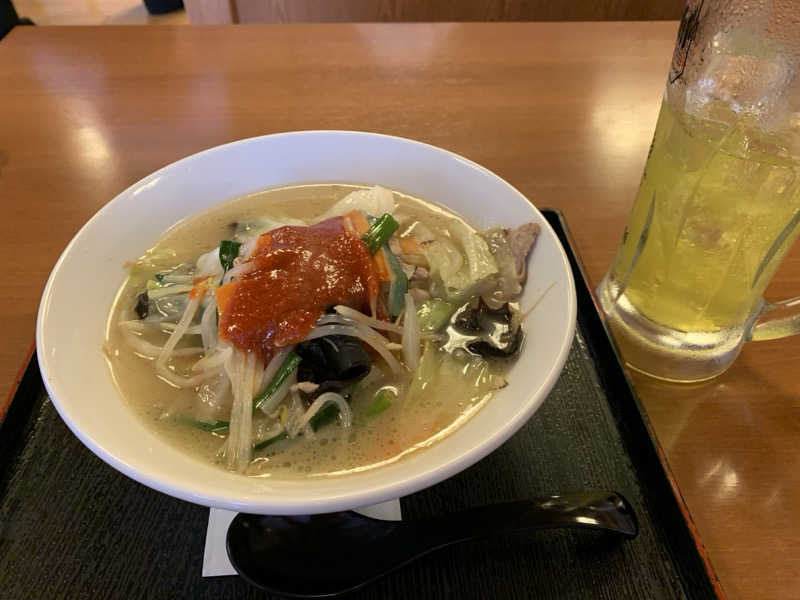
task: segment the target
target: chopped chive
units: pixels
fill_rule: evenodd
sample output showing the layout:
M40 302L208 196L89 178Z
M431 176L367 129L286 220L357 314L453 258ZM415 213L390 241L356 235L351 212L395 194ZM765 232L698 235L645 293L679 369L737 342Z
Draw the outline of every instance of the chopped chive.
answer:
M339 413L339 408L334 404L327 404L314 415L309 421L309 423L315 432L321 427L328 424L334 420Z
M273 444L288 438L288 434L284 431L270 438L261 441L253 445L253 450L257 451L265 448Z
M388 241L389 237L399 228L399 224L390 214L386 213L372 223L368 231L363 235L362 239L368 247L369 251L373 254Z
M367 417L375 417L383 412L391 406L390 398L392 395L388 390L381 390L370 404L365 409L363 414Z
M297 368L301 360L300 356L291 351L284 360L276 373L264 391L253 399L253 409L256 410L267 400L274 394L281 385Z
M179 422L204 431L214 433L218 433L229 430L229 421L224 421L211 419L207 420L196 419L188 416L179 416L175 419Z

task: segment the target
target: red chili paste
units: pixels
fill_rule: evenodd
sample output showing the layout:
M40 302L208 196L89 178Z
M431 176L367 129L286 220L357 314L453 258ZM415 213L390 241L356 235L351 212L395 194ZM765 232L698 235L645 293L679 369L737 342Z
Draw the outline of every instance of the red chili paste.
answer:
M343 217L335 217L311 226L284 226L261 235L252 254L245 262L256 264L240 278L217 289L216 293L219 311L219 335L241 350L254 351L266 364L279 348L300 342L313 328L315 323L328 307L340 303L369 314L370 299L377 295L379 282L371 255L363 241L346 230Z

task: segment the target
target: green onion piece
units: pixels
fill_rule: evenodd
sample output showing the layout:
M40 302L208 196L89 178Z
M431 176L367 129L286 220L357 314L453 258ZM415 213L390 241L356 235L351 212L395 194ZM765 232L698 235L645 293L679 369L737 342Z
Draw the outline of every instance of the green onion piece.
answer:
M335 404L327 404L322 408L308 421L315 433L320 428L334 421L339 414L339 407ZM353 384L341 390L340 394L349 402L352 397L356 392L358 385L364 380L360 380Z
M284 431L270 438L266 439L253 445L253 450L257 451L261 450L273 444L288 438L288 434Z
M176 419L186 425L211 433L222 433L229 431L229 422L218 420L201 420L185 416L181 416ZM260 450L272 444L287 438L288 434L284 431L270 438L261 441L253 445L253 450Z
M447 324L455 310L456 306L443 300L436 298L422 301L417 309L418 323L421 332L434 332L438 331Z
M365 408L364 413L365 417L375 417L383 412L391 406L391 402L390 397L393 395L387 390L380 390L372 402Z
M390 250L385 243L383 248L389 268L390 274L390 285L388 299L388 307L390 312L393 317L397 317L403 310L405 303L405 295L408 290L408 279L398 259Z
M253 409L256 410L277 391L280 386L297 368L301 360L300 356L293 352L289 352L276 373L264 391L253 399Z
M321 427L330 423L336 418L339 413L339 408L334 404L327 404L314 415L309 421L309 423L315 432Z
M228 240L223 240L220 242L219 253L219 258L221 265L223 268L223 274L233 267L233 262L238 256L241 244L239 242Z
M188 416L179 416L175 418L179 422L204 431L214 433L220 433L228 430L229 426L229 421L224 421L211 419L207 420L196 419Z
M388 241L389 237L399 228L399 224L390 214L386 213L372 223L368 231L363 235L362 239L368 247L369 251L373 254Z
M164 278L167 274L168 273L158 273L154 275L155 280L159 283L162 283Z
M179 422L210 433L222 433L229 431L229 422L216 420L200 420L184 416L176 418ZM270 438L260 441L252 446L255 451L261 450L273 444L288 438L288 434L284 431Z

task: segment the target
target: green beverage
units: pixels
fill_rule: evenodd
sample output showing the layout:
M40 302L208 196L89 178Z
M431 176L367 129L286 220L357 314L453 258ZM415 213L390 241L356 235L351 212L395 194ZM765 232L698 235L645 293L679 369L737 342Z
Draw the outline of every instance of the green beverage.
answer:
M784 254L799 232L795 216L800 208L800 184L796 164L778 154L779 149L761 136L736 128L722 132L709 122L698 123L683 115L678 119L665 102L661 110L651 151L619 254L613 270L614 293L623 294L642 315L664 326L686 332L718 331L739 325L748 317Z
M658 122L637 196L615 260L596 292L620 350L629 366L659 378L681 382L706 380L723 372L735 359L745 341L775 338L800 333L800 298L769 304L761 296L800 229L800 27L798 4L786 1L756 5L740 0L686 0Z
M654 137L636 200L616 260L600 289L601 302L620 344L644 358L653 342L667 342L669 357L674 360L712 359L722 364L731 352L736 352L749 319L759 311L761 296L783 256L800 231L800 182L797 163L788 157L780 144L743 121L699 120L684 114L675 114L666 100L662 105ZM651 360L662 361L665 356L654 356ZM658 370L641 365L646 372Z

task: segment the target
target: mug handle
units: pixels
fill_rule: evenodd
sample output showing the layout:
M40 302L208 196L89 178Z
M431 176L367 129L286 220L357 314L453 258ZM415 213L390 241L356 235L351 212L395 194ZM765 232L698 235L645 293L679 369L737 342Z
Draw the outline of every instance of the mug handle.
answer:
M800 296L773 303L765 302L756 316L746 335L746 341L770 340L789 336L800 333Z

